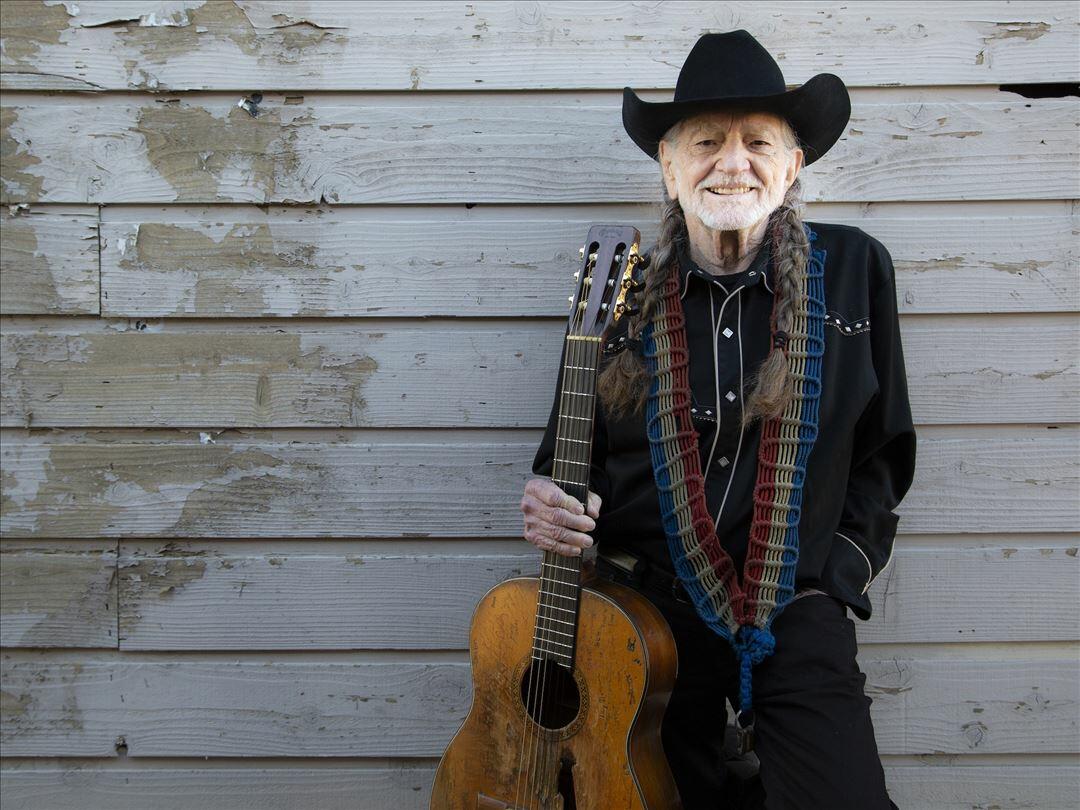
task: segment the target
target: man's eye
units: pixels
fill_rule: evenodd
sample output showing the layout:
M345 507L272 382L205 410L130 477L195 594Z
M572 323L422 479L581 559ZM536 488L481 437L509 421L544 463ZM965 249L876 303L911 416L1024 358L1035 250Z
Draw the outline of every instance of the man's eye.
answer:
M766 145L770 145L767 141L759 140L755 140L757 141L753 141L753 143L757 143Z

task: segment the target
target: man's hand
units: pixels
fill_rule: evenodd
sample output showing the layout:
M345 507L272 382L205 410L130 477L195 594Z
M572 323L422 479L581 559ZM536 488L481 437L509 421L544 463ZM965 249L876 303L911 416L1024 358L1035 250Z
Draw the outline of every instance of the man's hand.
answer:
M595 528L594 518L598 517L601 503L600 497L589 490L587 511L579 501L562 490L558 485L545 478L535 478L527 481L520 507L524 517L524 538L539 549L546 551L553 551L564 556L580 556L583 548L592 547L593 539L584 533Z

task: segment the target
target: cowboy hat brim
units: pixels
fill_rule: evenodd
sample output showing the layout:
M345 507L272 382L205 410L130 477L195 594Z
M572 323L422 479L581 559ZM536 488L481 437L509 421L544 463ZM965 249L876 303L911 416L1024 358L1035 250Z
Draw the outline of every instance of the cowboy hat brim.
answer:
M668 129L680 120L698 113L737 105L756 110L770 111L787 118L797 133L804 156L804 165L809 165L825 154L841 137L850 118L850 98L844 82L834 74L820 73L798 88L778 94L763 96L730 96L673 102L648 102L640 99L630 87L624 87L622 114L624 127L634 143L653 159L658 159L659 142Z

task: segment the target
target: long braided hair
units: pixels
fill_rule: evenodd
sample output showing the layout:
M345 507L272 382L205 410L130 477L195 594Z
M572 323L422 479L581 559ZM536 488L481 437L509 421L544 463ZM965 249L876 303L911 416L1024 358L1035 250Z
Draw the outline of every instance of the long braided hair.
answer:
M793 311L799 304L801 277L805 273L810 247L803 225L802 182L796 177L779 206L770 215L761 249L772 247L775 263L774 283L775 293L772 333L791 331ZM689 238L684 212L680 204L669 196L663 184L657 245L648 253L643 290L638 296L639 311L629 317L628 337L639 340L642 331L652 318L661 299L668 275L677 271L679 250L686 248ZM598 380L597 391L606 410L614 419L643 412L651 379L642 361L633 351L622 351L603 370ZM785 350L770 340L773 349L747 382L749 394L743 416L743 429L758 419L766 420L782 413L793 395L794 382ZM788 127L784 134L790 149L799 144L794 133ZM664 137L670 142L679 134L677 123Z

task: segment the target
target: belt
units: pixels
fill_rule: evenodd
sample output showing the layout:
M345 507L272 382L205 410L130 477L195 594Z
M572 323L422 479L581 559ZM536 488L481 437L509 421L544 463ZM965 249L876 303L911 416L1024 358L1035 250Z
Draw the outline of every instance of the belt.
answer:
M606 575L615 581L671 598L677 601L692 604L691 600L677 576L653 565L648 561L620 549L597 549L597 572L602 575Z

